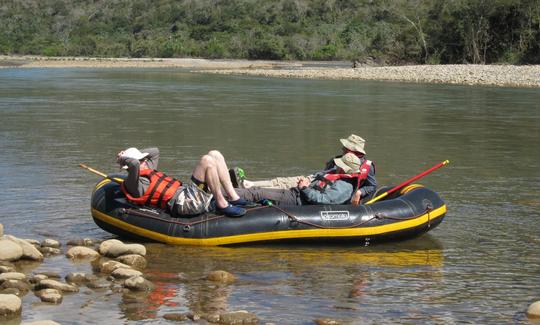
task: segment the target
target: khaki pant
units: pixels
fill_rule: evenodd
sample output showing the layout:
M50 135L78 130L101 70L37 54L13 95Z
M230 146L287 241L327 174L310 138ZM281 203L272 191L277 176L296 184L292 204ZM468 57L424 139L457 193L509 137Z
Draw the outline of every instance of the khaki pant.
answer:
M277 177L272 179L266 180L256 181L252 181L254 188L264 188L283 189L287 189L291 188L296 187L298 182L300 178L305 177L309 179L310 183L314 180L314 175L309 175L307 176L303 176L281 177Z

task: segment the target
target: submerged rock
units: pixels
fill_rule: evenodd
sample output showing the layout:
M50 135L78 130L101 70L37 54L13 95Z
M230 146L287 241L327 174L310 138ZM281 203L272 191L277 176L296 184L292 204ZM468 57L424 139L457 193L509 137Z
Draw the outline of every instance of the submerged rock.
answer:
M96 241L92 239L88 238L83 238L85 239L79 239L71 240L67 242L67 245L72 246L94 246L96 243Z
M99 256L98 252L90 248L83 246L74 246L76 247L71 247L66 253L67 258L76 259L95 258Z
M135 276L129 278L125 280L124 285L124 287L130 289L130 290L141 291L150 291L155 287L152 283L141 276Z
M0 286L0 290L5 291L3 290L10 289L17 289L19 293L19 295L25 295L31 288L29 284L25 282L20 280L9 279L4 281L3 281L1 285Z
M60 325L60 324L51 320L41 320L39 321L26 322L20 324L22 325Z
M67 283L73 284L78 284L92 282L97 280L97 278L95 275L82 272L71 272L66 275L65 279Z
M47 288L54 289L64 292L78 292L79 290L77 287L69 284L50 279L46 279L41 281L36 285L36 290L49 289Z
M15 295L11 294L0 294L0 319L4 318L5 319L13 318L21 315L22 307L22 303L20 298Z
M340 321L335 319L325 318L321 318L319 319L315 319L314 322L317 325L340 325L343 323Z
M22 257L23 253L23 250L21 246L14 242L10 240L6 239L0 239L0 260L10 261L14 261L18 260Z
M22 273L16 272L8 272L0 274L0 284L7 280L24 280L26 279L26 275Z
M246 311L236 311L234 312L224 313L219 316L219 323L227 325L239 325L258 324L259 320L256 315L253 314Z
M48 279L48 276L44 274L35 274L28 279L30 283L35 284L36 284L43 280Z
M0 274L10 272L15 272L15 268L14 266L6 265L0 265Z
M41 246L44 247L56 248L60 248L61 245L59 241L52 239L46 239L41 242Z
M527 316L530 318L540 318L540 301L537 301L530 305L527 310Z
M63 297L60 291L56 289L49 288L47 289L40 290L35 292L35 294L42 302L46 302L55 304L59 304L63 301Z
M62 252L59 248L47 247L40 247L39 250L42 253L47 256L56 255L60 255Z
M189 319L188 314L184 313L170 313L169 314L165 314L164 313L163 318L170 321L185 321Z
M116 269L121 268L131 269L132 268L128 265L115 261L110 260L105 262L100 265L99 266L99 271L106 274L109 274L116 270Z
M208 274L207 279L214 282L219 282L225 284L229 284L235 282L236 279L234 275L228 272L221 270L216 270Z

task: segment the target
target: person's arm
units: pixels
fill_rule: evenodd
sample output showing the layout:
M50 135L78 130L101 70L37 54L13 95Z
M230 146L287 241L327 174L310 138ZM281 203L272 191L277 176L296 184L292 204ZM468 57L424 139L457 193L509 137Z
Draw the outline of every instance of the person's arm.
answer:
M139 188L139 177L140 163L138 159L132 158L122 156L120 152L117 160L120 166L127 166L128 175L123 183L128 192L133 196L138 197L142 195L142 194Z
M366 179L362 185L360 189L360 191L362 195L362 197L365 197L373 194L376 190L377 184L375 176L375 167L372 163L370 170Z
M327 186L325 190L322 192L309 186L300 189L300 192L304 200L311 204L343 204L350 200L353 190L353 186L347 182L338 180L333 183Z
M159 160L160 156L159 149L156 147L151 147L143 149L142 148L141 152L150 154L145 158L147 164L149 168L157 170Z

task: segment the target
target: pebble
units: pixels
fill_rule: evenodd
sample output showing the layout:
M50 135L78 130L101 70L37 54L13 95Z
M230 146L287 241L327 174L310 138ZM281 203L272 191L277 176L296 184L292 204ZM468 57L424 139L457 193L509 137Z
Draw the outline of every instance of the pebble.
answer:
M35 292L35 294L41 301L55 304L59 304L63 301L63 297L60 291L56 289L49 288L47 289L40 290Z
M39 249L41 253L48 256L53 255L59 255L62 253L60 249L59 248L47 247L40 247Z
M124 284L124 288L125 287L131 290L140 291L150 291L155 287L152 283L141 276L134 276L125 280Z
M11 294L0 294L0 318L7 318L5 319L13 318L20 315L22 310L22 302L20 298L15 295Z
M132 254L137 254L142 256L146 256L146 249L143 245L139 244L127 244L115 239L111 239L113 240L108 240L101 243L99 247L99 251L102 255L115 258L123 255Z
M540 301L536 301L529 306L527 310L527 316L530 318L540 318Z
M99 256L98 252L90 248L83 246L74 246L69 249L66 253L67 258L76 259L95 258Z
M226 325L239 325L258 324L259 320L256 315L253 314L246 311L236 311L234 312L224 313L219 316L219 323Z
M0 236L1 238L4 234L4 229L3 224L0 223Z
M116 260L120 262L135 268L141 270L145 269L147 265L147 261L146 260L143 256L136 254L129 254L127 255L123 255L117 258Z
M41 242L41 246L43 247L60 248L61 245L59 241L52 239L46 239Z
M36 285L35 289L38 290L46 289L50 288L51 289L55 289L64 292L78 292L79 290L77 287L69 284L50 279L46 279L41 281Z

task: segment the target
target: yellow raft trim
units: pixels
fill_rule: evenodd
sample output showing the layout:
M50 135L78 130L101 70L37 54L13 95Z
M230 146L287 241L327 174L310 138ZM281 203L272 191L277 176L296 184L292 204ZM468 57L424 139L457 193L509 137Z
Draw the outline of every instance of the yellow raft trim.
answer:
M169 244L180 245L215 246L242 243L285 239L327 237L346 237L369 236L409 229L416 227L443 216L447 212L446 204L439 208L415 218L390 224L372 227L335 229L315 229L293 230L266 232L220 237L206 238L187 238L170 236L139 227L130 224L107 215L95 209L91 209L93 217L130 233L157 241Z

